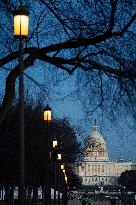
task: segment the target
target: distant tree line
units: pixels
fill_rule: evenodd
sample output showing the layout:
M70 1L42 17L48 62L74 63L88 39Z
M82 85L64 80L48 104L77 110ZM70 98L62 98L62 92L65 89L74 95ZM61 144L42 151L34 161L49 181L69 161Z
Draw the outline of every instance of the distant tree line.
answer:
M25 104L25 184L28 194L28 199L30 199L30 195L33 188L33 200L37 200L38 187L46 187L46 172L48 171L46 167L45 155L46 151L46 134L45 125L43 119L43 107L41 103L37 103L34 107L31 102ZM0 185L1 189L5 188L5 196L6 204L12 201L14 188L18 186L19 172L19 108L18 103L12 107L12 111L8 113L7 117L0 123ZM54 137L58 140L59 151L62 155L62 163L65 163L65 167L68 178L68 185L71 190L73 186L80 186L81 181L75 173L71 165L74 164L77 159L81 154L80 149L80 144L77 140L76 133L74 129L69 124L68 120L64 119L61 120L57 119L53 119L50 130L50 145ZM53 161L51 164L52 167L51 172L51 184L53 188L54 182L54 176ZM57 173L57 177L56 186L58 186L58 170Z
M127 191L129 191L136 192L136 170L128 170L124 172L123 172L120 177L119 180L119 185L120 183L123 187L124 185L124 189Z

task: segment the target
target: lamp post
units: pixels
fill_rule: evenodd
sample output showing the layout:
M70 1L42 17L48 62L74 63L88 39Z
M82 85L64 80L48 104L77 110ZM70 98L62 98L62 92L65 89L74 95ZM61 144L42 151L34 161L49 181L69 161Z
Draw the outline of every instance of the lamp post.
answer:
M60 205L60 173L61 169L60 160L62 159L62 155L60 154L58 154L58 159L57 157L58 161L58 205Z
M49 126L51 122L52 118L51 113L51 108L47 105L44 110L44 119L46 127L46 195L45 193L46 201L46 205L49 205L50 204L51 196L50 178L50 146L49 131Z
M58 152L57 147L58 143L56 139L54 139L52 145L53 149L52 153L54 164L54 205L56 205L56 161L58 157Z
M25 160L25 153L24 134L24 79L23 74L24 70L23 61L23 39L25 39L29 36L28 35L29 15L28 10L25 6L20 6L13 12L14 20L14 37L19 39L19 101L20 119L20 128L19 132L20 140L20 146L19 151L20 149L19 164L19 190L18 194L19 204L22 205L23 205L24 199L25 199L24 180L24 174L25 168L24 164Z
M64 203L65 195L65 173L66 175L65 166L63 170L62 168L62 181L61 179L62 187L62 203Z
M53 149L57 148L57 145L58 143L56 139L55 140L54 138L53 142L52 146L53 144Z
M65 181L67 184L67 176L65 174Z
M63 176L64 172L62 171L65 171L65 165L63 164L61 164L60 168L61 172L60 177L60 182L61 186L60 184L62 195L61 199L63 200L63 183L64 185L63 180Z
M54 205L56 204L56 165L57 153L58 155L57 150L58 142L55 138L53 141L52 147L53 145L53 153L54 157L53 155L54 163Z
M65 169L63 169L64 178L63 182L64 180L64 183L63 188L64 186L63 193L63 204L66 205L67 203L67 183L68 181Z

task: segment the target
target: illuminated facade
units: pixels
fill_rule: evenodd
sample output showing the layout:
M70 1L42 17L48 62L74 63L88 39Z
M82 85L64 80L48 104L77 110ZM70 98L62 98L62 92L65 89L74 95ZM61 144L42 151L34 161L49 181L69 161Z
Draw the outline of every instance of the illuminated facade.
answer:
M78 173L81 178L82 176L82 184L85 185L96 185L100 186L105 185L113 185L117 184L119 176L121 175L121 173L127 170L136 170L136 164L129 162L117 161L119 162L112 162L109 160L108 151L106 144L106 143L103 137L100 133L98 129L98 127L95 122L95 125L92 127L93 129L91 134L87 139L85 143L84 152L84 158L82 162L80 162L80 164L78 168Z

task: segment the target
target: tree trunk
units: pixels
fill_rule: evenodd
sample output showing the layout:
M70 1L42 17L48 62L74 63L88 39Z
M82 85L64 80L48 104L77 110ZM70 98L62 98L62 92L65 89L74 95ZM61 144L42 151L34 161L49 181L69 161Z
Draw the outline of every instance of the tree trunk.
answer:
M5 205L9 205L9 186L5 186Z
M39 187L35 186L33 188L33 196L32 205L36 205L37 204L38 194L38 188Z
M28 187L27 198L27 205L31 205L32 199L31 194L32 196L32 187L30 186Z
M42 185L42 205L45 205L45 193L46 195L45 191L45 187L46 186Z
M9 192L9 203L10 205L14 205L14 186L11 186Z

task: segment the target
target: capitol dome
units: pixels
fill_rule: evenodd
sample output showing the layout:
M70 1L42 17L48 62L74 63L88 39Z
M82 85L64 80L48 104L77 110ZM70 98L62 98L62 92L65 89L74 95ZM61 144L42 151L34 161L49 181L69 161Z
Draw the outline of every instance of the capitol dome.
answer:
M87 139L85 143L84 152L84 160L87 161L109 161L108 152L108 151L105 141L103 137L100 133L98 129L98 127L95 121L95 126L94 124L92 128L92 132L91 134Z

